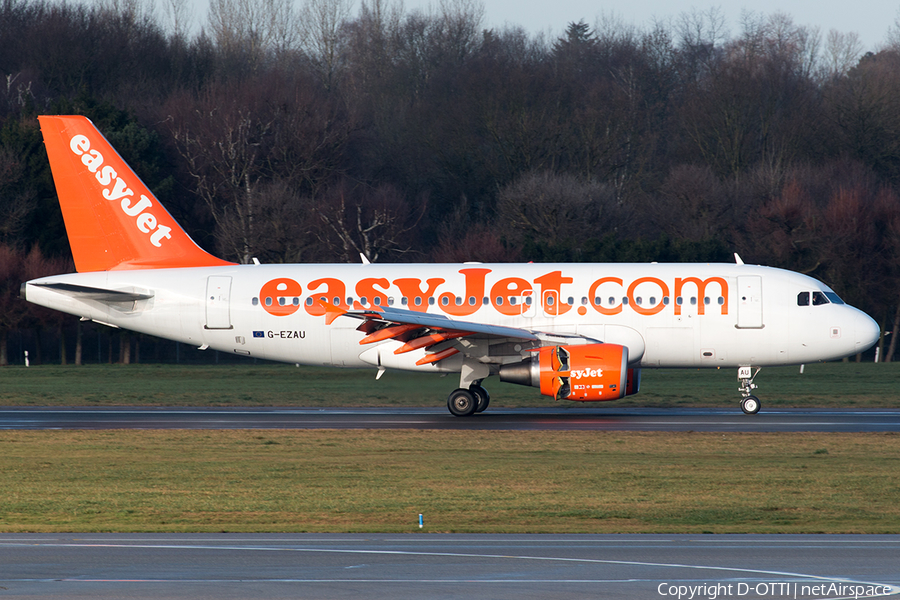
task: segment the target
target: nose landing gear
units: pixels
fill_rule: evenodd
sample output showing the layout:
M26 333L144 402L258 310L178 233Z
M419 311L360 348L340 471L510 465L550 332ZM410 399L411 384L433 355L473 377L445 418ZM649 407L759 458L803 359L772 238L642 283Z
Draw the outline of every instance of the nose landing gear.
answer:
M758 367L754 373L753 368L749 367L739 367L738 378L742 385L738 389L742 394L741 407L742 411L746 414L757 414L762 406L759 399L751 391L759 387L752 382L762 369Z

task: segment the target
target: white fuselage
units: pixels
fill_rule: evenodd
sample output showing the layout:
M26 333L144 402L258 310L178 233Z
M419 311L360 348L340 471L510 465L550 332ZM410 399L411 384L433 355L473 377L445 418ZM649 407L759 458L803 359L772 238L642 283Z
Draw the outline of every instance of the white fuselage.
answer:
M285 362L346 367L378 366L432 372L459 372L462 358L416 366L424 351L396 356L388 351L399 343L390 340L362 347L358 320L340 317L328 325L318 298L350 308L386 306L443 315L455 320L498 325L627 345L632 367L721 367L786 365L836 359L870 348L880 333L876 323L864 313L838 301L829 288L811 277L775 268L726 264L444 264L374 265L257 265L93 272L49 277L26 283L26 296L29 301L109 325L225 352ZM46 284L67 284L139 295L146 298L115 302L94 300L82 294L68 294ZM797 297L804 292L829 292L833 302L801 305ZM521 359L506 347L502 361ZM490 362L491 351L484 351L484 362Z

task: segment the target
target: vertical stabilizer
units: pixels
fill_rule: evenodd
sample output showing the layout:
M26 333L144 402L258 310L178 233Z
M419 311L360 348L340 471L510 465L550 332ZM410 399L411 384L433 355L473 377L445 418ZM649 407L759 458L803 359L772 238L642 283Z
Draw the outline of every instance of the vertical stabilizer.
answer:
M82 272L114 270L218 266L233 264L214 257L200 248L184 231L90 121L82 116L40 116L39 120L77 271Z

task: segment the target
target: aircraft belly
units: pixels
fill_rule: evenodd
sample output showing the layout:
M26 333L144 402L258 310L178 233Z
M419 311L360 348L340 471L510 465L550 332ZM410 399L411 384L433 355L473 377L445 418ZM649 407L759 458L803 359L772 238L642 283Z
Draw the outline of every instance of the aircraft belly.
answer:
M363 336L355 327L350 328L349 327L330 327L330 341L328 350L330 359L334 366L347 367L363 367L368 365L359 358L364 349L359 343Z
M695 349L695 330L690 327L649 327L644 331L647 342L647 349L641 364L642 366L655 367L691 367L697 364Z

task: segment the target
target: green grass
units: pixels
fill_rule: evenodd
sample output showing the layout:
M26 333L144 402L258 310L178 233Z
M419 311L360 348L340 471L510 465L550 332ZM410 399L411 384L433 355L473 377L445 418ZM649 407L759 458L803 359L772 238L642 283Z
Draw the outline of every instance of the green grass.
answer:
M900 533L900 436L889 434L755 434L421 431L0 431L0 531L238 531L391 532L418 531L417 515L424 513L427 532L531 532ZM205 367L160 365L0 368L0 405L27 406L143 405L154 406L441 406L457 379L389 372L376 383L373 370L360 371L249 364ZM900 366L833 362L807 366L802 376L797 367L764 370L757 380L764 406L837 407L896 407ZM721 406L738 409L735 371L646 370L641 395L604 406ZM493 406L557 406L532 389L488 380Z
M0 531L92 531L416 532L418 513L424 514L425 532L494 532L885 533L900 534L900 436L889 434L760 434L539 432L368 431L114 431L0 432Z
M459 385L457 376L444 377L391 371L375 382L375 369L358 370L299 367L266 363L219 366L137 365L9 367L0 369L0 406L80 406L105 405L188 406L444 406L447 394ZM758 393L765 407L900 407L900 364L847 363L808 364L801 376L798 367L767 368L757 377ZM738 401L736 369L644 370L641 394L604 406L670 406L737 407ZM537 389L501 383L494 377L484 382L491 392L493 407L527 407L558 406L579 407L578 403L556 402L539 394Z

